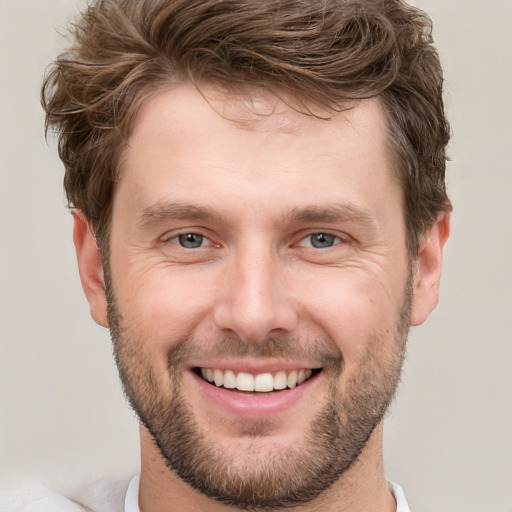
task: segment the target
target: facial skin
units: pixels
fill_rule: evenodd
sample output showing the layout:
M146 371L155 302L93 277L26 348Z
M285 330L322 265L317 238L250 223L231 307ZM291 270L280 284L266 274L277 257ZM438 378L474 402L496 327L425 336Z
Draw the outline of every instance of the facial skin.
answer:
M393 510L393 502L385 488L381 450L381 421L398 384L409 323L421 324L436 304L442 249L448 233L448 217L441 214L423 242L416 263L407 259L402 194L388 149L384 114L379 100L365 100L327 121L297 113L267 93L257 93L250 107L240 99L211 94L209 103L191 85L182 85L148 99L134 124L114 200L109 259L104 269L88 223L79 212L75 216L75 239L82 281L96 322L111 328L120 374L128 396L143 423L141 499L152 468L166 465L192 487L191 499L205 499L198 492L228 505L249 509L276 509L324 500L325 511L341 496L374 485L372 500L358 499L359 507L381 505L373 510ZM296 388L271 392L242 392L215 386L201 378L201 369L259 374L312 370L312 376ZM170 493L184 486L170 471L164 477ZM102 284L104 270L109 305Z

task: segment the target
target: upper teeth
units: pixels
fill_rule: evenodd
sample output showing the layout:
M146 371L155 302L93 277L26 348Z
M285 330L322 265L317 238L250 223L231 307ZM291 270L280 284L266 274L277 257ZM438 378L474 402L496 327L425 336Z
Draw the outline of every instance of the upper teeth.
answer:
M244 372L240 372L236 373L231 370L209 369L202 368L201 373L202 377L209 382L214 384L218 387L222 386L229 389L237 389L241 391L247 391L266 392L288 388L293 388L301 384L312 375L312 369L304 369L288 371L279 371L275 373L263 373L254 375Z

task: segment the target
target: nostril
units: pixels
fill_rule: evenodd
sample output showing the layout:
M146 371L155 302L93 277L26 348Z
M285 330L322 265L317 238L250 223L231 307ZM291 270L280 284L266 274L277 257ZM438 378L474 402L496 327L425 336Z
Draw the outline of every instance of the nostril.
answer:
M236 336L245 342L255 342L266 338L271 335L291 332L297 327L298 315L293 302L286 294L286 288L280 285L280 281L270 268L271 262L265 263L261 261L254 263L254 251L252 251L252 259L240 268L240 261L235 265L238 269L236 276L228 277L224 284L224 292L217 302L213 311L213 320L217 328L224 333Z

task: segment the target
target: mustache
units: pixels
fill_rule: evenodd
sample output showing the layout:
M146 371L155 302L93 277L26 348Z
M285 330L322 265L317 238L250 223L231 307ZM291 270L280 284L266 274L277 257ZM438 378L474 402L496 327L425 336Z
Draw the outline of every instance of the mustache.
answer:
M181 340L168 351L168 365L170 369L176 369L192 359L223 359L232 357L237 358L266 359L280 359L290 361L301 360L314 361L320 364L322 368L341 369L343 362L343 357L341 352L334 342L330 338L299 339L285 335L283 336L270 336L256 342L247 342L235 336L231 337L224 337L217 340L199 340L192 337L188 337Z

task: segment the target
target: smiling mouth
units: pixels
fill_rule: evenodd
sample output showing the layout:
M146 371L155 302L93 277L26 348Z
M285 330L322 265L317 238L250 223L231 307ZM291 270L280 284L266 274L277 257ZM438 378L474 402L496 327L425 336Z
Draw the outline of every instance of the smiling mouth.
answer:
M229 390L234 390L248 392L253 392L266 393L274 391L280 391L294 388L303 384L313 376L321 371L321 369L300 369L288 371L282 371L262 373L254 375L246 372L237 372L227 369L227 370L204 368L196 368L195 371L203 380L217 387L222 387Z

